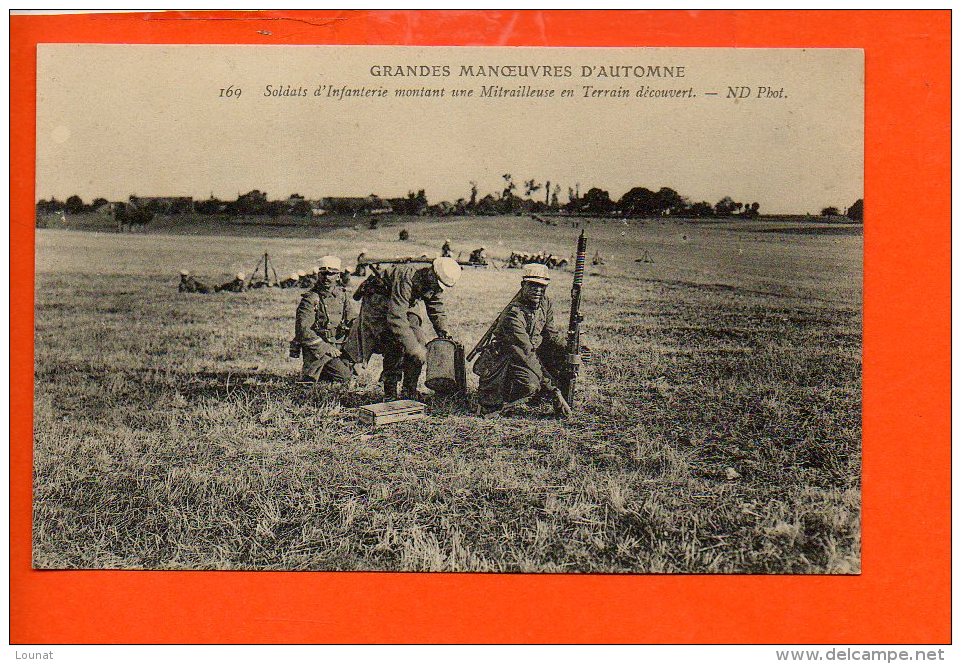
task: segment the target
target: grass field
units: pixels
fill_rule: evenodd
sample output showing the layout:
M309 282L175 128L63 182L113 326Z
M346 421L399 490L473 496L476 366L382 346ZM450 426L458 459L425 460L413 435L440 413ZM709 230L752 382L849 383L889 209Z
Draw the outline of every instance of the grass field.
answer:
M350 265L362 246L379 257L437 252L446 236L464 253L482 244L496 260L518 249L570 255L577 232L567 221L551 228L525 218L404 219L377 230L362 228L258 230L184 224L137 235L39 228L37 238L33 557L37 567L80 568L510 571L514 572L851 573L860 572L861 306L862 239L860 227L763 222L595 221L587 226L590 256L599 248L608 262L585 279L585 337L595 359L584 371L574 419L560 422L537 411L495 420L477 419L458 403L431 401L431 418L371 432L355 422L354 406L379 400L377 362L364 369L351 393L294 385L300 362L286 357L299 291L273 289L203 296L177 293L178 271L186 268L215 282L252 267L267 250L282 273L313 266L320 255L335 252ZM453 333L470 348L518 286L519 270L469 270L450 295ZM557 272L549 294L566 321L571 273ZM401 225L411 231L411 242L396 241ZM654 263L634 262L647 252Z

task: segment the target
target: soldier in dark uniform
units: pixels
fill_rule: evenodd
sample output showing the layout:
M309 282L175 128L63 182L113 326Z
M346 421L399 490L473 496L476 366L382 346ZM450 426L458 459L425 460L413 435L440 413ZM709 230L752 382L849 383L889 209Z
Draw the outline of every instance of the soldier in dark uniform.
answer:
M490 339L475 363L472 371L479 376L478 403L480 415L491 415L507 407L523 404L539 393L556 393L555 380L563 368L566 352L561 333L554 320L552 305L545 292L550 281L548 268L542 263L525 264L520 293L508 305L499 316ZM555 400L555 410L561 412L561 405Z
M487 260L485 254L485 247L480 247L480 248L473 250L470 254L468 261L470 264L479 265L487 265Z
M181 279L178 289L179 292L198 293L208 294L213 292L213 288L205 284L194 277L187 271L181 271L180 275Z
M293 343L299 346L303 361L301 380L305 382L318 382L347 383L352 378L351 362L342 356L341 347L346 336L351 310L348 294L337 282L341 269L340 259L335 256L324 256L321 260L317 279L313 287L302 295L296 313L295 336Z
M243 292L247 290L246 278L244 273L241 272L236 275L234 279L214 288L218 292L226 291L231 292Z
M415 264L394 264L385 266L383 270L372 269L373 274L362 283L353 297L362 302L358 324L354 325L344 350L356 362L367 362L372 354L383 354L383 372L381 376L386 400L396 399L398 395L398 383L403 380L402 397L416 399L418 382L426 356L426 335L418 315L412 310L419 300L424 302L427 314L438 336L449 338L445 308L441 295L445 289L453 287L461 276L461 266L452 258L442 257L434 260L431 265L422 267Z
M441 257L452 257L452 248L450 239L446 239L442 247L442 252Z

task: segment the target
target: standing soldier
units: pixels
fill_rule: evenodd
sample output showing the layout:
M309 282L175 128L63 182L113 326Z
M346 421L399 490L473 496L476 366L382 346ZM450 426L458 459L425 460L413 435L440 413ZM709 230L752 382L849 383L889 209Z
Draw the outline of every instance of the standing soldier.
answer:
M424 302L427 314L438 336L448 338L446 311L441 295L445 290L454 286L461 276L461 267L453 258L439 257L430 265L421 267L415 264L390 264L381 269L370 268L373 274L364 281L353 297L362 302L358 323L352 329L344 351L356 362L367 362L372 354L383 354L383 371L381 377L384 387L385 400L397 399L398 383L403 380L402 398L418 398L417 388L423 364L426 360L426 337L420 318L413 310L419 299Z
M482 415L491 415L505 408L520 405L542 392L553 394L556 412L563 412L564 407L559 399L555 380L564 365L566 350L560 331L555 324L551 302L545 294L550 281L548 268L539 262L524 265L520 291L498 317L472 370L480 377L478 393L478 412Z
M189 271L183 270L180 274L181 280L178 288L179 292L198 293L207 294L213 292L212 288L197 279L190 274Z
M242 272L238 272L234 279L214 288L218 292L224 291L233 292L244 292L247 288L245 274Z
M451 241L448 237L445 241L442 247L442 257L452 257L452 250Z
M292 352L299 348L303 361L301 380L310 383L320 381L336 383L346 383L350 380L352 373L349 361L342 357L341 347L346 336L350 315L349 299L345 290L337 284L341 270L341 260L335 256L323 256L320 262L317 279L313 287L302 295L296 314L295 337L292 343Z

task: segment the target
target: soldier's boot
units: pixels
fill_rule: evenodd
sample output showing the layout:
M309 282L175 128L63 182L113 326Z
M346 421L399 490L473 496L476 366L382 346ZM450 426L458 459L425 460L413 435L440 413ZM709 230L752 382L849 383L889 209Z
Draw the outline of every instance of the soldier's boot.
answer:
M423 395L418 391L416 382L411 383L405 380L401 394L402 399L408 399L417 401L421 401L423 399Z
M384 402L394 401L398 399L398 381L384 381Z

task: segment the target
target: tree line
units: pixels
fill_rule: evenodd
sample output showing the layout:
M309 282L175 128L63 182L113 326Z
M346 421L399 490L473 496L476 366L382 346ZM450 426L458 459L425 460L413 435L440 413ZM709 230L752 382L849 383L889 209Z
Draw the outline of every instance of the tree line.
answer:
M512 174L506 173L501 176L504 183L501 191L480 196L477 183L471 180L468 195L457 200L430 204L424 189L412 190L404 197L383 198L374 194L364 197L328 197L310 200L296 193L279 200L269 200L265 192L255 189L229 201L213 197L196 201L188 197L139 198L133 195L125 204L154 214L173 214L189 212L226 215L315 216L326 214L381 214L392 212L396 214L441 216L454 215L495 215L533 213L550 213L602 217L610 216L639 218L662 217L724 218L731 217L753 218L760 216L760 203L739 202L726 195L713 204L707 201L692 201L670 187L661 187L655 191L642 186L633 187L618 199L612 199L608 191L594 186L581 195L579 184L567 188L566 202L560 203L561 185L548 181L541 183L535 179L523 180L519 187ZM95 198L89 206L76 194L63 201L54 198L38 201L37 212L64 212L75 214L86 211L99 211L111 205L105 198ZM859 199L842 213L835 206L821 209L822 216L845 216L855 221L863 221L863 199Z

